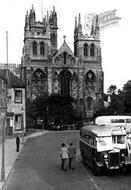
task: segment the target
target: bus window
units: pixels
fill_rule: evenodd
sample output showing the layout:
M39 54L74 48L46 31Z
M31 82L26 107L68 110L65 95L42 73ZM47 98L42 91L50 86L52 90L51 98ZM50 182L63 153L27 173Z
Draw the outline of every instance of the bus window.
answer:
M95 138L94 139L93 146L96 147L97 147L97 142Z
M121 135L113 135L112 138L113 144L125 144L125 136Z
M106 146L108 143L108 138L104 137L100 137L102 138L98 138L98 142L100 146Z
M86 138L86 142L89 143L89 136L87 134Z
M90 145L94 146L93 145L93 137L90 137Z
M112 140L111 136L107 137L98 137L97 140L97 149L98 153L99 151L103 151L112 149L113 145L112 147Z
M126 123L131 123L131 119L125 119Z
M125 120L123 119L111 119L111 123L125 123Z

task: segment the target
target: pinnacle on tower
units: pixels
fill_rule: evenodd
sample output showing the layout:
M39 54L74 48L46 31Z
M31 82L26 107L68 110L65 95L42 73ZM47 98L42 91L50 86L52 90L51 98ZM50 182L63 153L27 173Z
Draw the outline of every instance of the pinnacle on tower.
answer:
M32 3L32 12L34 12L34 5Z
M91 31L90 35L97 38L98 40L99 38L99 30L100 32L99 25L99 20L98 15L95 15L92 20L92 24Z
M29 16L29 20L30 24L34 24L35 23L35 19L36 15L35 17L35 12L33 4L32 5L32 9L30 11Z
M53 6L53 12L55 12L55 6Z
M50 11L49 21L51 25L57 26L57 14L55 10L55 6L53 6L53 11Z
M27 10L25 17L25 23L27 23L28 19L28 12Z
M75 29L77 29L77 17L75 17Z
M94 21L94 17L93 16L92 21L91 31L90 35L94 36L95 34L95 26L93 25L95 25Z
M47 24L49 21L49 12L47 10Z
M98 32L99 32L100 28L99 30L99 19L98 15L96 15L95 22L95 31Z
M81 26L81 14L79 12L78 22L78 26Z
M78 23L78 33L81 34L82 32L81 17L81 14L79 12Z
M29 19L28 10L25 17L25 30L29 30Z

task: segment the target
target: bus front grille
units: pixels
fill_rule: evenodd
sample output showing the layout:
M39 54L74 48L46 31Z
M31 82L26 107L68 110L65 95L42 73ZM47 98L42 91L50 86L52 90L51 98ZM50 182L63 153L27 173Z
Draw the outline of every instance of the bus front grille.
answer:
M110 152L109 155L109 167L119 167L120 163L120 156L119 152Z

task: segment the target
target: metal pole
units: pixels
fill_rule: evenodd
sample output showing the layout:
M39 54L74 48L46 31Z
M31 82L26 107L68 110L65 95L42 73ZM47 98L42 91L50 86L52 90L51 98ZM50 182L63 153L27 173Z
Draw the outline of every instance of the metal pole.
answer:
M8 31L6 31L6 58L7 70L8 68Z
M5 130L4 132L5 126L4 128L5 124L5 115L6 114L2 113L2 162L1 175L1 181L4 181L5 179L5 166L4 168L5 164L5 159L4 146L4 139L5 141L4 137L5 133L4 135Z
M24 118L24 110L22 106L22 140L21 144L24 144L24 122L23 124Z
M24 128L23 119L22 122L22 126L23 124L22 129L23 127L22 132L22 140L21 144L24 144Z

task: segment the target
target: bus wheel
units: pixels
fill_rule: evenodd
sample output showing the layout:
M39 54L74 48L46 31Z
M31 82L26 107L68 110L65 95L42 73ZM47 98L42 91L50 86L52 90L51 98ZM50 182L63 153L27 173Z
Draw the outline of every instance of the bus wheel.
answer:
M128 175L130 174L130 169L126 167L125 170L125 174Z
M98 176L101 174L101 168L99 166L98 167L96 163L94 163L94 174Z

